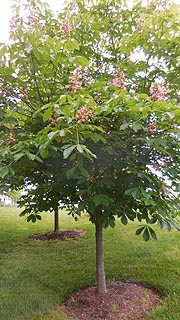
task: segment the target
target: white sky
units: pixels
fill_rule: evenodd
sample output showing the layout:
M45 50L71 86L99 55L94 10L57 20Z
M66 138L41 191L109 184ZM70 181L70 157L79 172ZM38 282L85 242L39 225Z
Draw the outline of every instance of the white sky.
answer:
M7 40L8 39L9 21L9 20L12 15L11 11L11 7L13 3L13 0L0 0L0 42L3 42ZM45 0L45 2L48 2L51 6L51 7L54 11L58 11L62 6L64 2L64 0Z
M0 42L4 42L7 41L8 37L9 24L9 20L12 15L11 12L11 5L13 4L13 0L0 0ZM58 11L62 6L64 2L64 0L44 0L47 2L51 5L51 7L54 11ZM173 2L175 2L178 4L180 4L180 0L173 0ZM128 0L131 1L133 0Z

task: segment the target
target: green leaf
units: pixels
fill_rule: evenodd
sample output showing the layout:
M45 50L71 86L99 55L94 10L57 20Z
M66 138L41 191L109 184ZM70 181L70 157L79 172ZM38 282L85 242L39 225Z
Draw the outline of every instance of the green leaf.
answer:
M42 148L40 150L40 154L43 159L45 159L48 155L49 154L48 149Z
M79 168L79 169L81 173L84 177L88 177L88 173L86 169L82 167Z
M147 94L141 93L143 94L139 94L139 98L147 100L149 97Z
M49 132L47 136L49 140L53 140L53 138L60 132L58 131L51 131L50 134Z
M169 119L173 119L175 116L176 115L172 112L166 112L166 114L171 118Z
M7 167L1 167L0 170L0 177L3 178L9 173L9 168Z
M151 237L155 240L157 240L157 237L155 231L151 228L149 226L149 230Z
M45 163L43 161L39 156L35 155L35 160L36 160L41 163Z
M141 186L140 190L143 197L147 199L149 198L148 194Z
M36 221L36 215L35 214L31 214L27 217L26 221L27 219L27 222L33 221L31 222L35 223Z
M42 218L41 215L36 215L36 219L39 220L43 219Z
M14 160L17 161L22 158L25 154L23 153L16 153L14 156Z
M144 226L141 227L137 229L135 234L138 235L140 235L144 229L146 227Z
M66 148L63 152L63 157L64 159L68 158L73 151L76 147L76 145L74 146L70 146L72 147Z
M69 38L65 41L64 46L64 50L67 51L72 52L76 49L77 50L79 50L79 44L76 39Z
M86 148L86 146L78 144L77 146L77 150L81 153L83 153L85 148Z
M133 198L137 198L139 191L139 187L135 187L133 188L127 189L124 194L127 195L132 195Z
M85 210L85 203L81 202L80 202L78 206L78 211L79 213Z
M156 223L158 219L156 215L154 215L150 220L150 222L148 223L152 224Z
M87 152L85 153L91 157L96 158L96 155L91 152L87 147L84 147L84 151Z
M66 136L65 135L65 130L63 128L61 131L60 129L59 135L62 137Z
M123 214L121 218L121 222L123 225L127 225L127 223L128 221L126 216L124 215Z
M58 98L58 103L61 104L66 102L67 100L67 96L65 95L61 95L59 99Z
M126 215L129 220L134 221L134 220L136 217L136 213L131 210L130 212L126 212Z
M34 161L36 156L37 155L27 152L26 154L28 159Z
M43 120L44 122L48 120L52 115L53 106L51 105L45 112L43 116Z
M115 225L114 217L109 217L109 224L112 229L113 227L114 229Z
M78 66L78 65L82 65L80 66L85 67L89 65L89 60L86 58L82 56L75 56L77 57L73 57L69 58L69 61L74 64Z
M149 231L147 227L146 226L144 230L143 237L144 241L148 241L150 239L150 235Z
M109 226L109 220L106 216L103 220L102 225L105 229Z
M100 205L101 204L107 207L109 206L112 201L112 199L106 195L104 194L98 194L100 195L95 195L92 199L96 206Z
M64 115L67 116L71 116L71 109L69 105L64 105L62 106L61 107L61 113L62 111Z
M68 178L74 175L75 171L76 171L76 167L74 167L70 169L66 172L66 174Z
M135 121L132 125L133 130L136 132L144 127L139 123L135 123Z
M9 173L12 177L15 173L15 172L13 168L11 167L9 167Z
M123 123L120 127L120 130L124 130L129 127L129 123L125 122L127 123Z

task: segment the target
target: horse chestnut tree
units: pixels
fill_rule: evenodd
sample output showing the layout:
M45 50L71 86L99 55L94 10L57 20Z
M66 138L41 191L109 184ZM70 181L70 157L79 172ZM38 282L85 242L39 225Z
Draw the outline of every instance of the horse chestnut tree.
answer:
M107 0L79 0L70 2L65 9L55 16L46 3L36 0L29 0L24 6L23 10L17 5L11 21L10 42L6 45L1 43L0 50L0 171L1 180L8 179L11 185L23 185L24 178L36 182L34 172L45 174L44 169L49 161L61 157L60 170L63 165L63 175L58 177L57 181L64 181L58 185L65 187L66 193L61 189L64 204L72 214L88 211L90 220L96 227L97 288L99 293L104 293L106 289L102 247L102 228L115 226L116 221L120 220L123 224L136 220L145 223L137 229L136 234L142 233L145 241L157 237L151 225L158 223L161 228L165 226L169 229L173 226L178 228L176 218L179 208L179 182L180 178L179 159L179 121L180 117L179 94L179 47L180 21L178 5L165 1L153 1L143 6L140 2L128 7L125 1ZM22 177L15 182L14 176Z

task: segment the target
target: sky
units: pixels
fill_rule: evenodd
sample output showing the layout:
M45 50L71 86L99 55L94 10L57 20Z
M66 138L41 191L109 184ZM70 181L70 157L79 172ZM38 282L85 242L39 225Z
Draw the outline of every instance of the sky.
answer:
M0 42L4 42L7 41L8 37L9 24L9 20L12 15L11 11L11 7L13 3L13 0L0 0ZM47 0L44 2L48 2L53 10L56 11L61 8L62 8L64 1L65 0Z

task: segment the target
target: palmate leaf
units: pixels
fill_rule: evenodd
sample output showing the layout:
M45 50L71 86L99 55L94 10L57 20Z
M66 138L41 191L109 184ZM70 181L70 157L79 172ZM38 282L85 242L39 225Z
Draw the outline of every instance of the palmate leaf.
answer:
M134 198L136 198L139 194L139 187L134 187L130 189L127 189L124 194L128 196L130 195Z
M135 234L137 235L141 235L139 234L143 233L143 238L146 242L147 241L150 239L151 236L154 240L157 240L157 237L155 232L151 227L147 225L142 225L144 226L139 226L141 227L137 229Z
M27 222L33 221L31 222L35 223L36 221L36 215L35 214L31 214L26 218Z
M92 200L96 206L102 205L106 207L110 206L111 202L112 204L112 199L108 196L105 194L98 194L100 195L95 195L92 199Z

